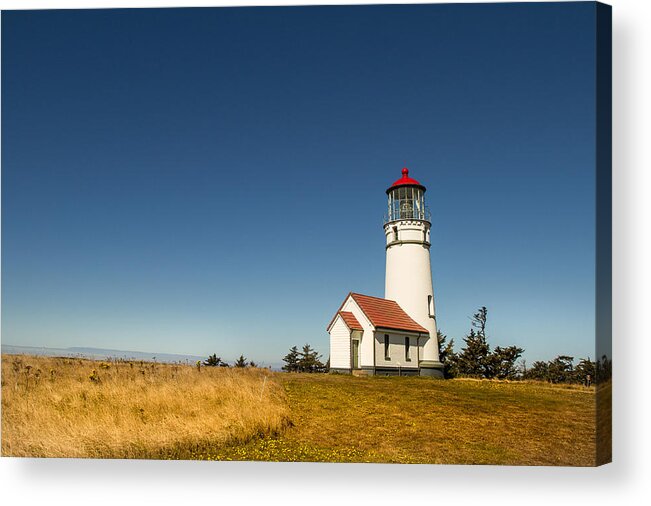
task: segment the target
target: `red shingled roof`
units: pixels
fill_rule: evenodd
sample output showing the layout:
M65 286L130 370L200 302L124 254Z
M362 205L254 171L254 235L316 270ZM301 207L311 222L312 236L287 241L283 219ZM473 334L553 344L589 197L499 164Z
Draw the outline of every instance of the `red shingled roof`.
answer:
M337 316L341 314L350 329L362 329L357 320L352 313L341 310L350 296L353 298L373 326L377 328L383 328L395 330L403 330L429 334L428 330L418 324L394 301L350 292L344 300L327 327L328 333ZM357 324L357 328L351 327L343 314L350 314Z
M405 330L423 333L428 333L428 330L423 327L416 322L394 301L355 293L351 293L350 295L375 327L399 330Z
M341 315L344 321L348 327L352 330L363 330L363 328L356 318L352 312L343 311L339 311L338 314Z

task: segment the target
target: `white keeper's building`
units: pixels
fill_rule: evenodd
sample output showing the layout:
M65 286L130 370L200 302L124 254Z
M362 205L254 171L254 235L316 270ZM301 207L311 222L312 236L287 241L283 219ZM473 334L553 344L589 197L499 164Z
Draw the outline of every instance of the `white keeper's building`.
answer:
M403 168L401 177L387 189L388 201L388 212L385 217L386 255L385 297L381 298L349 292L327 328L330 338L330 371L360 374L392 374L443 377L443 365L439 360L435 309L430 260L430 215L424 200L425 187L409 176L408 168Z

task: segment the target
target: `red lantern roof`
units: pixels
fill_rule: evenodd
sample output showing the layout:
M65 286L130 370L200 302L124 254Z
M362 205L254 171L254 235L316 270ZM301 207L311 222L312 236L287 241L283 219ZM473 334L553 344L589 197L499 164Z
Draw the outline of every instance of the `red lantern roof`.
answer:
M393 189L400 186L413 186L418 187L425 191L425 187L421 183L414 179L409 177L409 169L405 167L402 170L402 177L394 182L386 191L388 193Z

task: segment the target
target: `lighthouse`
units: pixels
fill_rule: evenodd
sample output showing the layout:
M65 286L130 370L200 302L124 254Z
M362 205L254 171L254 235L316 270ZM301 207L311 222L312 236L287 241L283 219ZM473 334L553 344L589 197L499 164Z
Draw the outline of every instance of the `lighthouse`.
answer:
M385 294L381 297L349 292L327 327L330 338L330 371L360 375L416 375L436 377L443 377L443 365L439 360L437 329L430 259L430 215L424 199L426 188L416 180L409 177L409 169L403 168L401 177L387 189L388 207L384 222L386 261Z
M422 354L420 362L421 375L440 375L443 366L440 362L430 256L431 241L430 237L431 221L429 209L425 204L425 187L416 180L410 177L408 168L402 168L402 177L393 183L386 191L388 198L388 211L383 222L386 239L385 299L396 301L415 321L427 329L429 335L422 344Z

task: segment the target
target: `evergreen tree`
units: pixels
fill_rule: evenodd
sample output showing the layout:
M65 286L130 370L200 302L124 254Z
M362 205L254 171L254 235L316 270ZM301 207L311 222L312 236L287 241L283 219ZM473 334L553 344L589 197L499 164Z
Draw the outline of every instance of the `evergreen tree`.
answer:
M311 348L310 344L305 344L299 354L298 365L299 372L317 373L315 372L324 372L325 368L324 364L320 361L321 355Z
M475 332L474 328L470 330L469 335L464 338L465 346L461 351L457 359L457 366L459 375L480 378L486 377L488 366L488 357L490 352L490 348L486 341L482 329L482 334Z
M515 346L511 346L504 348L497 346L493 352L488 356L487 363L486 377L490 378L507 379L515 379L517 374L516 361L521 356L524 351L524 349Z
M234 366L239 368L243 368L247 366L246 358L242 355L240 355L240 356L235 363Z
M575 374L574 381L581 384L588 385L596 381L596 364L589 359L581 359L577 365L574 370Z
M537 380L542 381L549 381L549 363L542 361L535 361L532 365L526 372L524 376L525 379Z
M203 362L204 367L205 366L214 367L225 365L221 358L216 356L216 354L215 354L208 356L208 359Z
M447 338L442 332L437 330L437 335L439 350L439 361L444 364L444 378L452 378L456 376L458 372L457 362L458 358L454 350L454 339L451 339L449 343L446 344Z
M446 344L447 337L440 332L437 333L440 359L444 366L444 374L446 378L461 376L480 378L516 379L519 373L516 362L525 350L516 346L496 347L492 353L486 337L487 315L487 308L483 306L471 317L471 328L469 333L464 339L465 346L459 354L454 353L453 340Z
M486 337L487 309L483 306L471 317L471 328L470 332L464 339L465 346L461 351L457 358L457 370L459 375L479 378L490 377L491 372L489 361L490 348L487 342Z
M257 368L258 366L255 362L251 361L250 361L248 365L248 366L253 368Z
M289 351L289 352L282 360L286 363L281 369L287 372L298 372L299 353L297 347L293 346Z
M526 361L523 357L518 363L516 366L516 379L521 380L526 378L527 372L528 370Z
M478 310L478 312L473 315L471 323L472 327L477 329L477 334L486 341L486 332L485 332L487 320L487 308L483 306Z
M562 383L571 382L573 378L573 357L561 355L556 358L548 364L548 381L555 383Z

